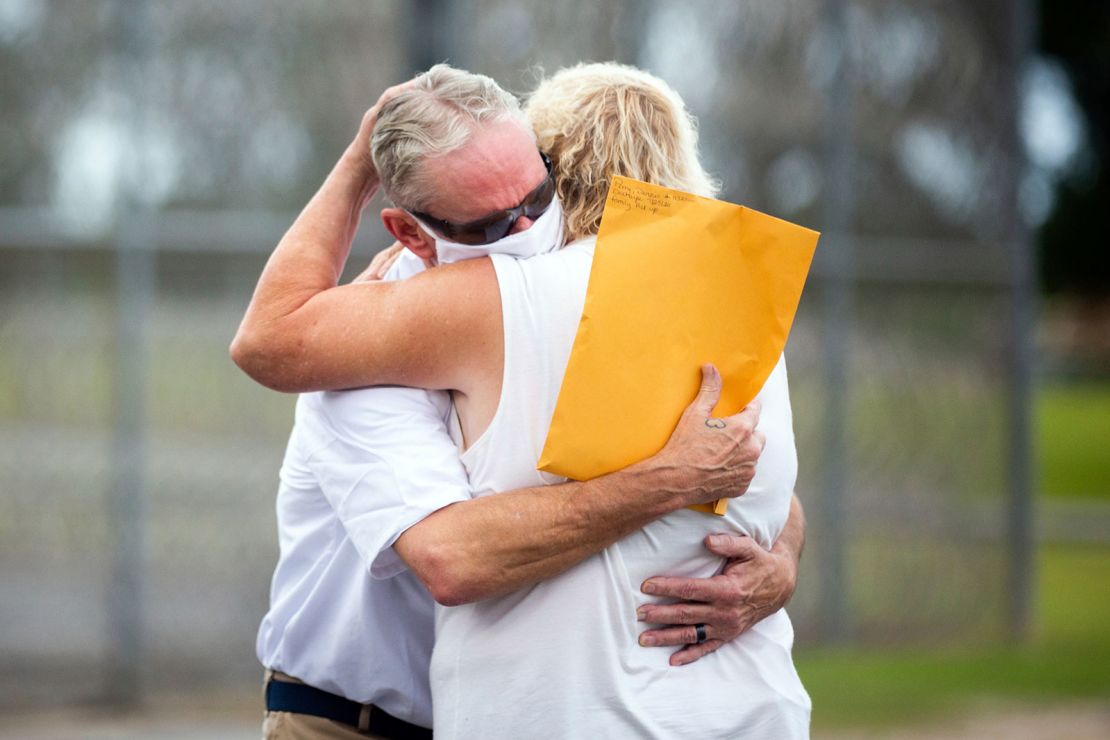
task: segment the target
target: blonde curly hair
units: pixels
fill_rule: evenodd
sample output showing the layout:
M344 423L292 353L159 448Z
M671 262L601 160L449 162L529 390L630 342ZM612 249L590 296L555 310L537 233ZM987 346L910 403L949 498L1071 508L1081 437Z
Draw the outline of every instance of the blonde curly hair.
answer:
M566 239L571 241L597 233L611 177L620 175L713 198L721 186L703 170L697 155L697 124L676 91L659 78L634 67L610 62L581 64L561 70L541 82L528 98L525 111L534 129L540 149L551 156L558 194L566 218Z

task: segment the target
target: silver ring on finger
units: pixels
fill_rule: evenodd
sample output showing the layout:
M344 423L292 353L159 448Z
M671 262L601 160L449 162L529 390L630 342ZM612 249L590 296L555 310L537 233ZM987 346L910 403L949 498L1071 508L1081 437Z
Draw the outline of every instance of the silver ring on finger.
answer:
M707 635L706 626L704 623L695 624L696 644L704 643L707 639Z

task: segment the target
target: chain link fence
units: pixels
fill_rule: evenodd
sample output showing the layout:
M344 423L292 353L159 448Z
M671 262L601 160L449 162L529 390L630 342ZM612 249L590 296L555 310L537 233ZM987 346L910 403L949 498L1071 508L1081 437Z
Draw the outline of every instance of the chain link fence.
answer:
M255 386L228 360L227 347L269 250L338 155L366 107L385 86L443 57L527 91L540 72L581 60L615 58L644 66L674 83L701 120L705 155L726 186L724 197L827 231L787 350L801 467L798 488L811 522L800 587L791 608L803 644L832 641L971 644L1019 633L1029 569L1012 554L1027 541L1027 501L1013 495L1030 477L1013 463L1028 452L1013 431L1029 368L1018 344L1031 300L1013 259L1026 253L1016 184L1023 167L1014 129L1022 53L1020 3L786 1L777 3L570 2L261 3L43 3L37 16L0 19L1 89L37 79L0 118L7 140L0 177L0 461L0 679L6 702L118 696L199 685L240 686L259 680L252 646L277 554L273 501L294 399ZM387 241L370 216L353 260L360 264Z

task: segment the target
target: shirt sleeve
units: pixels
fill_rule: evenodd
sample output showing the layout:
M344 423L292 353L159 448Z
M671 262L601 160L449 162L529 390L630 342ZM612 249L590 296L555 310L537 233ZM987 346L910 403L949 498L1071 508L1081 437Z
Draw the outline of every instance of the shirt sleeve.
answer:
M451 404L447 392L394 387L378 387L358 390L315 394L315 402L297 422L316 426L317 447L308 453L308 464L327 499L373 578L390 578L407 568L391 546L406 529L444 506L470 498L469 481L445 422Z

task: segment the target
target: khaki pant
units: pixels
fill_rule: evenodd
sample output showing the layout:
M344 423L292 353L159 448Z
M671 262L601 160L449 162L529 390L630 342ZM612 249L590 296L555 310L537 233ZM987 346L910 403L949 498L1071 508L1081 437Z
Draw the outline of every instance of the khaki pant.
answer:
M262 728L262 740L365 740L369 738L377 738L383 740L380 736L359 732L357 728L325 718L289 712L266 711ZM281 672L266 671L266 681L273 680L294 683L304 683Z

